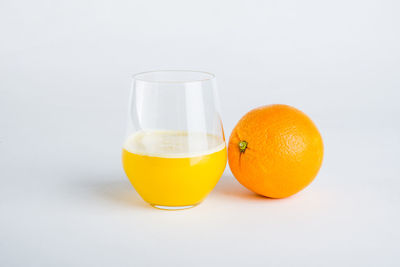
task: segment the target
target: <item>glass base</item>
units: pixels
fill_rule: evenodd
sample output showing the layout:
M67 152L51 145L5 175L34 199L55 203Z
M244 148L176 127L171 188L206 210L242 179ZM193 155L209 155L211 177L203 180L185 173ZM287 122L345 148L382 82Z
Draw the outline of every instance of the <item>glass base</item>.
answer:
M183 206L166 206L154 204L149 204L155 208L163 210L180 210L189 209L194 207L198 205L198 204Z

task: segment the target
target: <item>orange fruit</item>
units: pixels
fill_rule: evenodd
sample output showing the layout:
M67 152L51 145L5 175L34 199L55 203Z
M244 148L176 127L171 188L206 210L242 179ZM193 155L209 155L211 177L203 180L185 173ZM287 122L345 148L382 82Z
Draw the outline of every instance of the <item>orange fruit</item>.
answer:
M272 198L282 198L290 196L300 191L313 181L321 167L323 156L323 142L320 134L316 126L308 116L299 110L290 106L277 104L257 108L244 115L235 127L230 136L228 150L228 159L230 168L233 174L240 183L250 190L258 194Z

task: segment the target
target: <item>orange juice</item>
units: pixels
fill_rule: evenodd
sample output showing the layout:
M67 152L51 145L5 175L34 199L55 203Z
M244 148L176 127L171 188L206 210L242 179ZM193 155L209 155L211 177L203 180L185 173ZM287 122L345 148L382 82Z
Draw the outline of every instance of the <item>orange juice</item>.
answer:
M217 183L225 168L227 159L225 142L222 138L208 134L180 132L181 131L140 131L129 137L124 144L122 157L124 169L129 179L136 190L143 199L155 207L164 208L184 208L193 206L201 202L211 191Z

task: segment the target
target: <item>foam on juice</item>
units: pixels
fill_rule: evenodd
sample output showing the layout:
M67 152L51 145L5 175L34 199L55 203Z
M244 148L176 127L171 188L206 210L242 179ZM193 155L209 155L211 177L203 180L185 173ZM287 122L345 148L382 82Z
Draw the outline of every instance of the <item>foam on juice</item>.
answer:
M182 131L139 131L128 137L124 145L124 149L131 153L142 155L167 158L187 158L211 154L225 148L225 143L223 139L215 135L200 133L190 133Z

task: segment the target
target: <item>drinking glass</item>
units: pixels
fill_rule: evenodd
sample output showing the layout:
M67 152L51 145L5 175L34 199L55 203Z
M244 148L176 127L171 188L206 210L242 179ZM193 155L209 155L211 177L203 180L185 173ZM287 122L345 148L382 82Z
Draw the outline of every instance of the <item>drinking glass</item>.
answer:
M183 209L196 206L208 195L218 182L226 166L227 156L224 133L220 115L215 76L208 72L176 70L172 71L154 71L141 73L134 75L130 100L130 104L127 135L123 147L122 159L124 169L131 183L142 198L154 207L162 209Z

